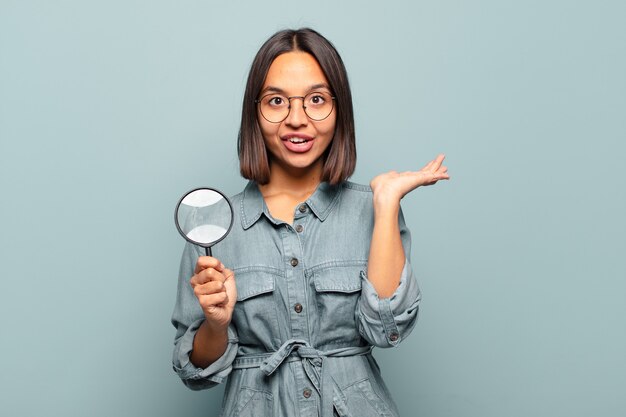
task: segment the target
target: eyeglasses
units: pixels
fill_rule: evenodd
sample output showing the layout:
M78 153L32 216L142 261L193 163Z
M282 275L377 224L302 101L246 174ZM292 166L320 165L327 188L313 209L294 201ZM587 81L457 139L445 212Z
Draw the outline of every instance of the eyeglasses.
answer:
M268 94L255 101L259 106L260 112L264 119L271 123L279 123L285 120L288 116L290 112L292 99L301 99L303 103L303 109L308 118L315 121L320 121L326 119L331 113L334 107L335 98L326 92L312 92L304 96L293 96L287 97L283 95L275 93Z

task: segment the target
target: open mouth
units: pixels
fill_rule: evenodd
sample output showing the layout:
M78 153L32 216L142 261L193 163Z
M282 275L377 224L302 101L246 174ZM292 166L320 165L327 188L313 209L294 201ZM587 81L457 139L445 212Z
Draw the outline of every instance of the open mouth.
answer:
M297 137L292 137L294 138L289 138L288 141L294 144L303 144L308 142L308 140L306 139L301 138Z
M308 152L313 146L314 140L315 138L307 135L289 134L281 138L285 146L288 150L293 152L300 153Z

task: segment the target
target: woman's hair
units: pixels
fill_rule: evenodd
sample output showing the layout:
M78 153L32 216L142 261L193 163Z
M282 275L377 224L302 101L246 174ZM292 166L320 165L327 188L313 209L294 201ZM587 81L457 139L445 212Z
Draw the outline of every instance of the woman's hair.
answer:
M238 151L241 175L260 184L268 184L270 171L268 155L258 121L258 113L255 101L260 93L268 71L275 58L287 52L300 51L308 53L316 59L327 79L332 93L335 97L336 121L334 136L325 154L321 181L337 184L347 179L354 171L356 163L356 155L354 121L351 92L345 67L340 56L330 41L312 29L303 28L296 30L284 30L276 33L265 42L256 55L250 69L243 101L241 125L238 138Z

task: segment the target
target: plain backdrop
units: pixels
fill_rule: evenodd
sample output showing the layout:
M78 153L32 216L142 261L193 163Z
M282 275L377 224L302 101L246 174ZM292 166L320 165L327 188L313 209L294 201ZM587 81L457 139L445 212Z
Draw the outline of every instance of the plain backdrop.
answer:
M238 175L236 140L245 79L254 54L267 37L282 28L311 26L334 42L347 66L354 97L359 161L353 180L362 184L383 171L416 169L442 151L453 180L413 192L402 203L413 238L412 259L424 297L415 333L396 349L374 351L403 417L623 416L626 411L626 194L626 26L624 1L508 0L367 2L331 1L54 1L0 0L0 390L0 413L4 416L218 416L223 387L201 392L187 390L170 368L174 329L169 322L175 296L178 265L183 241L174 228L173 211L180 194L198 185L216 186L232 196L246 184Z

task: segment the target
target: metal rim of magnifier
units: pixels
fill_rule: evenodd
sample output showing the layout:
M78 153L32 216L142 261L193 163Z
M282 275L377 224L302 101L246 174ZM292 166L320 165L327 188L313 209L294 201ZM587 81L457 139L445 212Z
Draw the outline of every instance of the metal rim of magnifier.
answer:
M180 234L189 242L202 247L208 249L222 240L229 234L233 224L234 218L234 212L232 204L228 197L218 190L213 188L207 187L199 187L189 191L182 196L178 202L176 206L174 214L175 220L175 224ZM191 239L186 235L182 229L179 224L178 217L178 211L181 204L184 199L190 194L194 192L200 190L207 190L215 192L222 196L228 204L231 214L229 227L222 237L208 244L198 242Z

